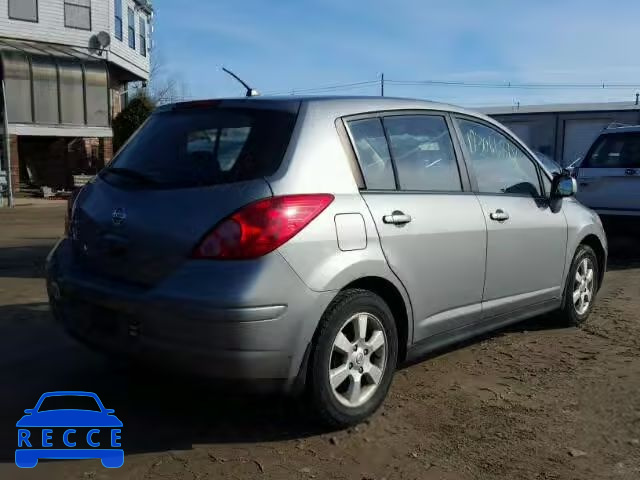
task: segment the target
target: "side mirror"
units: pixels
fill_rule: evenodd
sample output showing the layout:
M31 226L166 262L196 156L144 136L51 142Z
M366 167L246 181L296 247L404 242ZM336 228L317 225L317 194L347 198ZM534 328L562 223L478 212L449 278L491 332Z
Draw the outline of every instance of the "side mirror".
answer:
M574 196L577 192L577 183L576 179L566 173L561 173L555 177L552 183L551 192L551 198L560 198Z
M104 412L106 414L111 414L115 413L115 410L113 409L105 409Z
M24 412L26 414L32 414L34 410L32 409L25 409Z

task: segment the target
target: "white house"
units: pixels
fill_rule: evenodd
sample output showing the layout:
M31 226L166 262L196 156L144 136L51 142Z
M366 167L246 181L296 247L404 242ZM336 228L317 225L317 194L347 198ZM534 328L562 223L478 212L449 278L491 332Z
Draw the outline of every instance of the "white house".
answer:
M0 112L8 127L7 131L2 127L0 147L0 181L10 178L14 193L30 186L50 186L54 188L70 188L73 183L73 174L94 173L112 157L111 120L122 108L123 95L129 82L145 82L149 80L153 10L149 0L0 0L0 58L2 81ZM11 176L5 175L10 164Z

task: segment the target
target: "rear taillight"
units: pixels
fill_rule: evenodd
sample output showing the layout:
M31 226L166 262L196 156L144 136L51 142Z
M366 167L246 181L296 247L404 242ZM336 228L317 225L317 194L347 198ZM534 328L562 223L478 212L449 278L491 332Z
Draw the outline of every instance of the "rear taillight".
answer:
M323 211L335 199L331 194L306 194L304 195L292 195L268 198L249 204L217 224L215 228L205 236L193 253L193 258L204 259L248 259L260 257L278 248L298 233Z

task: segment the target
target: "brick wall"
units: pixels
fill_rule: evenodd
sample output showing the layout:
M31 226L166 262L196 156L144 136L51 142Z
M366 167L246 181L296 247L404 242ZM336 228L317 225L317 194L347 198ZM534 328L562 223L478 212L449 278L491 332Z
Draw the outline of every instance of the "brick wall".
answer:
M100 152L103 163L103 166L109 164L112 159L114 154L113 149L113 138L102 138L100 141Z
M49 137L20 137L18 142L21 154L21 160L23 164L23 178L28 169L31 182L37 186L47 186L57 189L73 189L73 175L83 174L94 175L103 167L110 149L110 139L105 139L89 138Z
M80 174L88 174L93 175L110 162L113 156L112 138L31 137L11 135L10 139L11 164L11 176L14 193L19 191L21 177L20 173L22 170L22 182L31 183L37 186L47 186L57 189L69 189L73 187L73 175Z
M18 137L15 135L9 135L9 143L11 166L11 177L12 189L14 193L18 192L20 189L20 161L18 143Z

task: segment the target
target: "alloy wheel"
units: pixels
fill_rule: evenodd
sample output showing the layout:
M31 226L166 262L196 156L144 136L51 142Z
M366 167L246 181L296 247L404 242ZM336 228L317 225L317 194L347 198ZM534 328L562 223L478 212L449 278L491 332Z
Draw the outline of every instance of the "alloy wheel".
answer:
M334 339L328 368L329 381L335 398L342 404L349 407L359 407L369 400L373 396L384 376L388 354L386 333L380 320L370 313L361 312L351 316L343 325Z
M595 274L593 262L588 258L583 258L580 262L576 271L573 286L573 294L572 298L574 307L578 315L584 315L588 310L592 302L595 288L595 284L594 280Z

